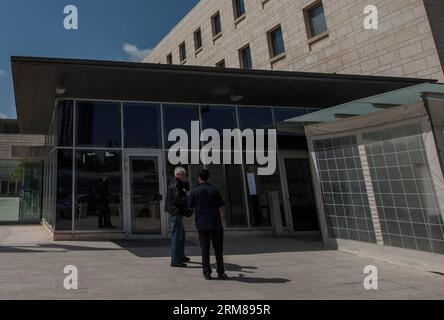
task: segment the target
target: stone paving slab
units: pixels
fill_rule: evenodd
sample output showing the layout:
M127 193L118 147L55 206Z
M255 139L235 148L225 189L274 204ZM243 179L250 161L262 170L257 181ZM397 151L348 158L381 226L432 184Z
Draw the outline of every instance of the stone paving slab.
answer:
M187 250L193 262L188 269L173 269L169 267L169 244L166 240L146 241L99 242L49 242L39 226L11 227L1 226L0 231L0 299L179 299L183 300L204 299L430 299L444 299L444 276L352 254L326 250L319 242L290 239L276 239L264 237L228 237L226 241L226 267L231 280L225 282L204 280L201 275L199 248L195 242L189 240ZM71 291L63 289L63 270L66 265L75 265L79 271L79 290ZM363 283L364 277L363 270L366 265L377 265L379 274L379 289L370 291L364 289Z

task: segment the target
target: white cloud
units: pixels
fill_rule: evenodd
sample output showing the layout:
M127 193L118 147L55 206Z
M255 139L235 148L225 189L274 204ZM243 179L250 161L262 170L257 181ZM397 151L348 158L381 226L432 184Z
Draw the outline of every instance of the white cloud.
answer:
M0 112L0 119L6 119L9 117L5 114Z
M7 77L9 75L6 71L2 70L0 70L0 77Z
M143 61L149 54L151 52L151 48L147 49L141 49L134 45L127 43L126 42L123 46L123 50L127 55L130 61L139 62Z

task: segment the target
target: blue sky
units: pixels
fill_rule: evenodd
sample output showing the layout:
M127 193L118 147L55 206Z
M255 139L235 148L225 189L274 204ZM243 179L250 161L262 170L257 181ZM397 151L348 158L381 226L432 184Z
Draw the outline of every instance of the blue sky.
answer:
M113 60L136 60L150 48L156 45L177 22L196 4L198 0L36 0L0 0L0 118L16 118L10 61L11 55ZM75 5L79 12L79 29L68 31L64 29L63 22L65 17L63 10L66 5Z

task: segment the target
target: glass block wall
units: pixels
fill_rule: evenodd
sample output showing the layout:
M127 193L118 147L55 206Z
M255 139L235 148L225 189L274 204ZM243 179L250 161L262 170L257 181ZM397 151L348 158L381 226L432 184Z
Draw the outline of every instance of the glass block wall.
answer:
M396 122L381 128L366 128L352 133L344 132L342 137L335 133L334 138L317 137L313 138L313 151L316 158L320 189L318 196L322 196L327 227L331 238L361 241L402 248L444 254L444 220L435 186L443 178L437 175L433 177L430 159L436 156L433 149L426 149L425 141L430 137L431 132L425 132L422 118L417 121Z
M330 237L349 240L376 243L375 234L369 204L358 147L356 136L347 136L339 138L320 140L314 141L314 149L316 156L327 224Z
M389 129L374 131L362 135L368 159L369 166L384 243L386 245L432 252L437 253L444 253L444 227L427 157L420 124L394 127Z

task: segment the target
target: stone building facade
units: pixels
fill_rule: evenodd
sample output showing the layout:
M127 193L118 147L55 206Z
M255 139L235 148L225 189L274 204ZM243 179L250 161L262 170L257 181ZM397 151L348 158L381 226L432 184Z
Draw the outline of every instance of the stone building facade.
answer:
M236 0L201 0L170 32L150 53L144 62L212 66L218 65L233 68L242 67L240 51L248 45L251 52L251 60L253 69L269 69L295 71L430 78L444 82L444 2L440 0L373 0L371 4L378 8L379 24L377 31L364 29L365 8L370 2L362 0L243 0L245 13L238 17L236 13ZM327 30L318 36L311 37L309 14L312 8L322 4ZM272 58L269 32L279 26L281 27L285 52ZM221 33L214 37L214 16L220 14ZM200 27L202 47L196 50L196 32ZM186 59L180 59L180 45L185 47Z
M45 136L41 135L34 135L12 134L0 134L0 160L14 160L26 158L41 158L38 149L45 146Z

